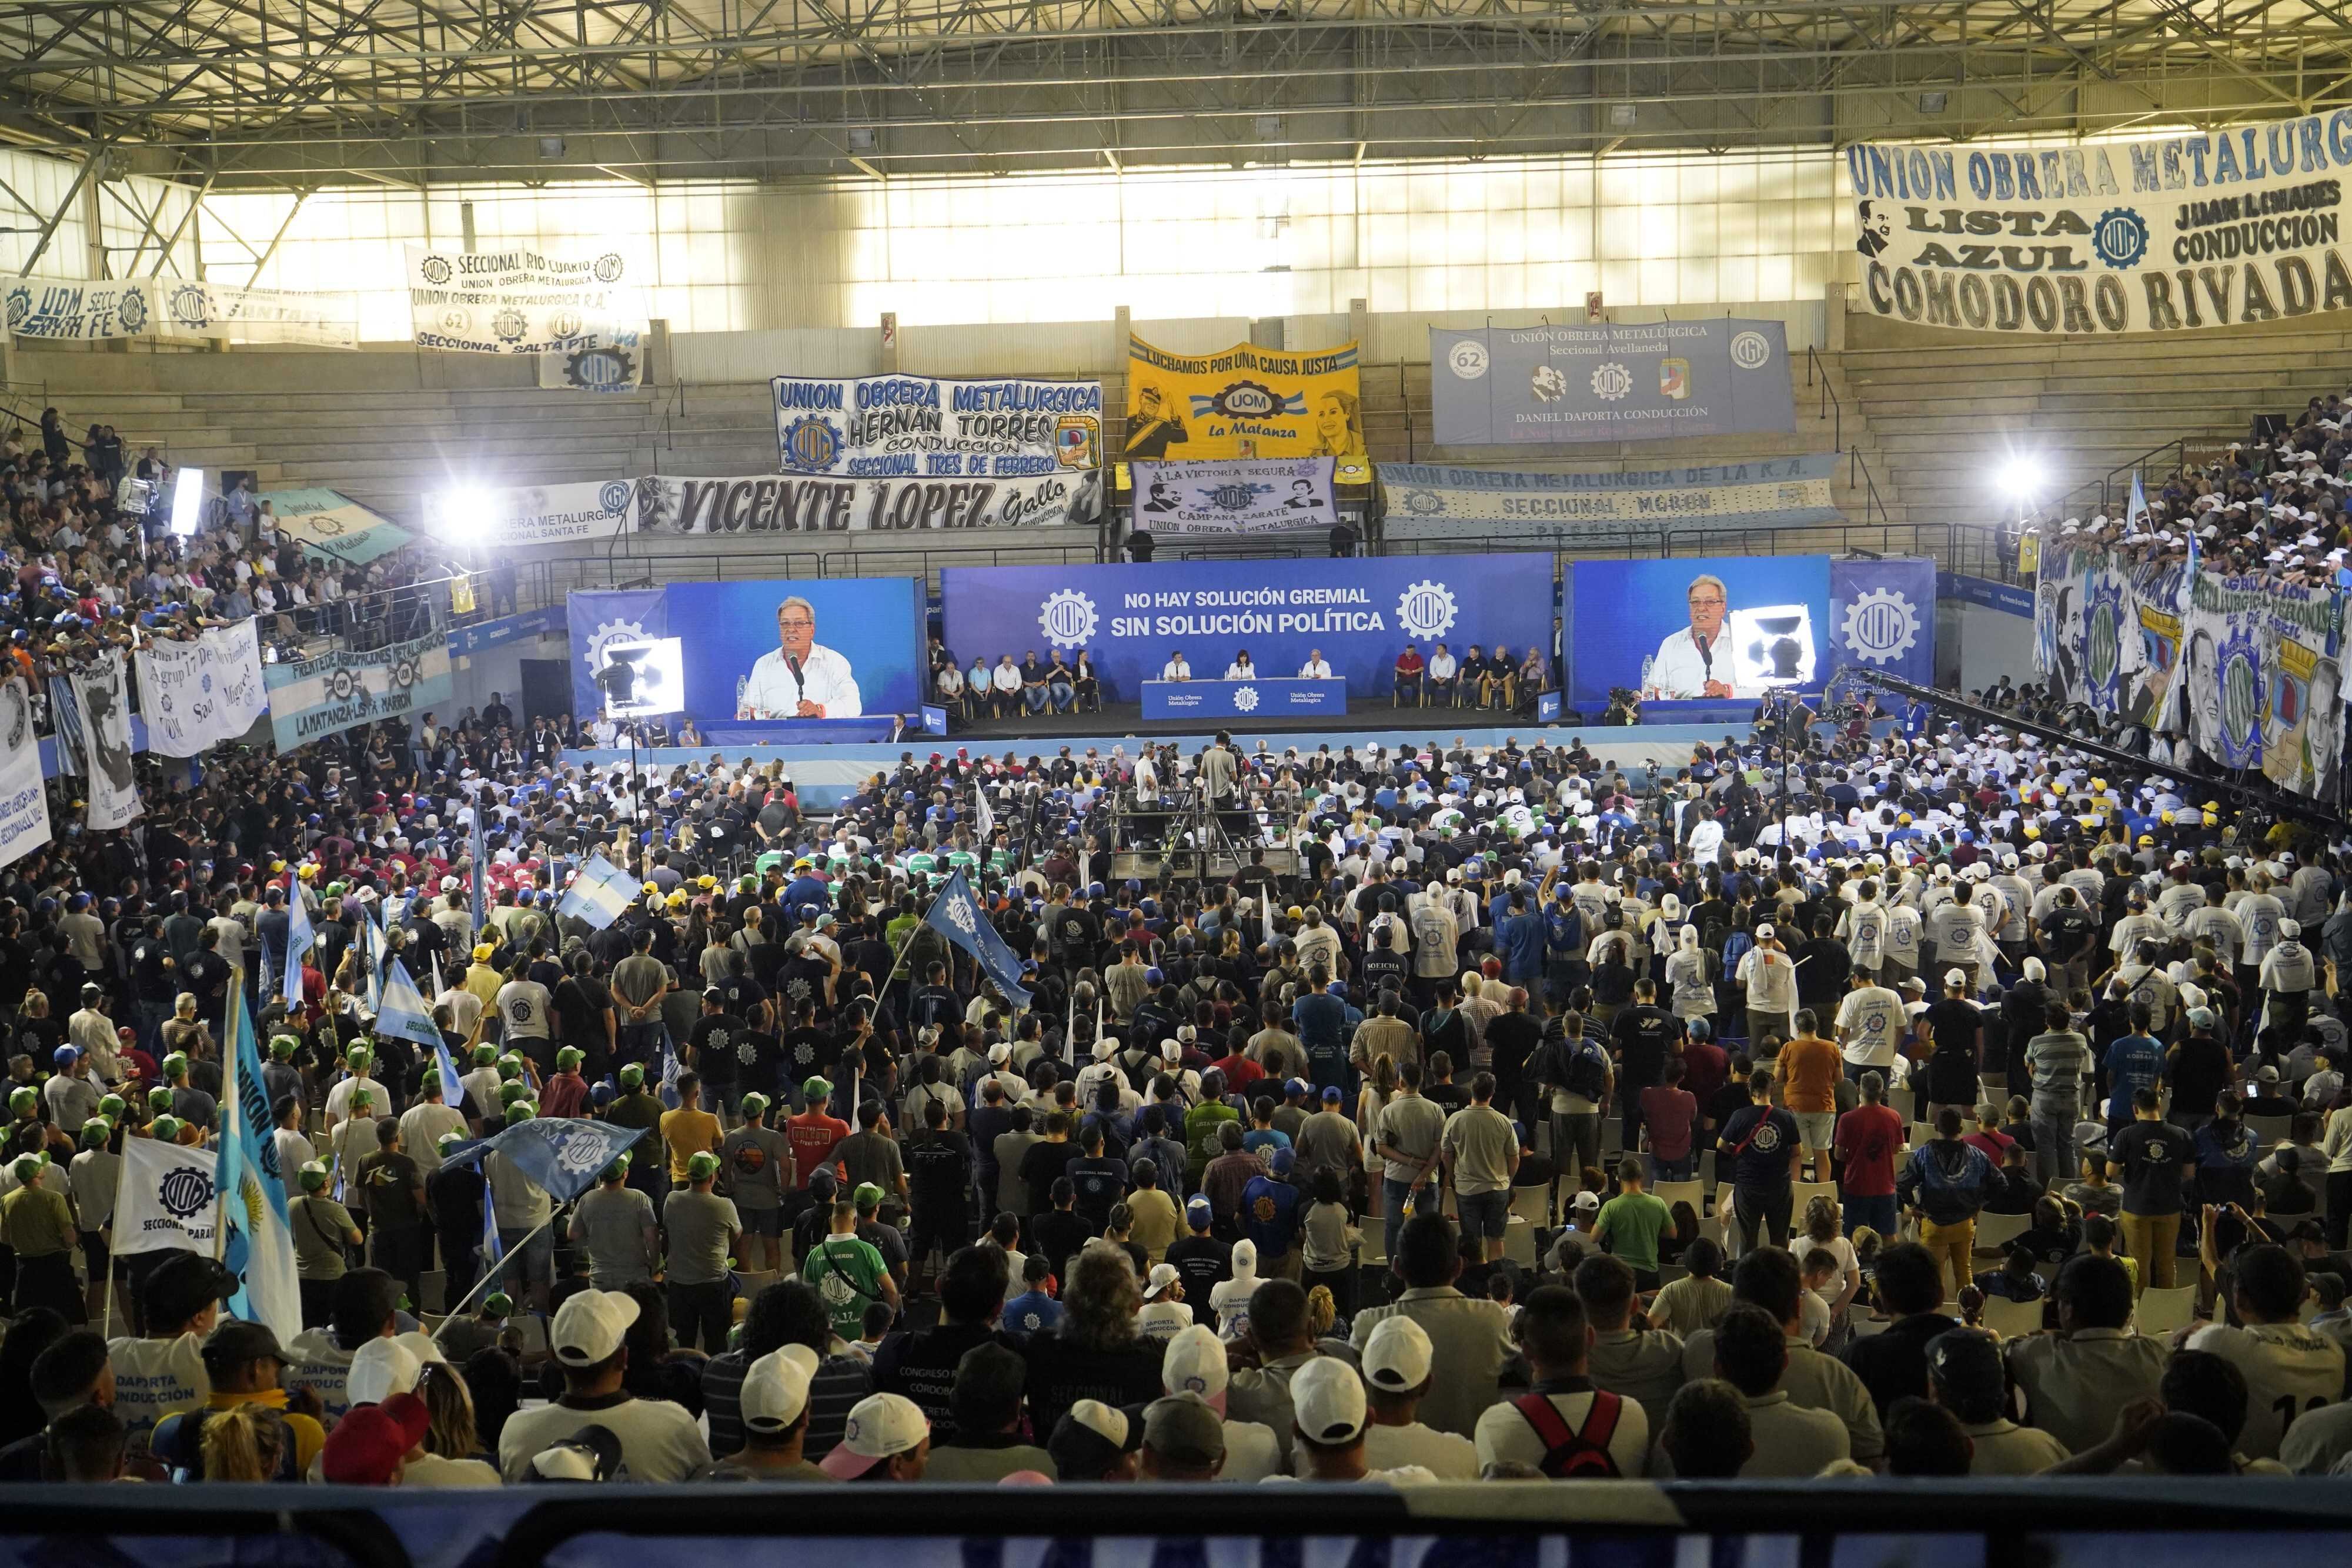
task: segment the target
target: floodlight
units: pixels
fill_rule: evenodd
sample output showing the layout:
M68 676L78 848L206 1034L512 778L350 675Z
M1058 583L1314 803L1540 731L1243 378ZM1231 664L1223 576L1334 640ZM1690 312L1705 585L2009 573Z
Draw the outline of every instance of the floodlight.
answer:
M2008 461L1999 471L1998 481L2003 492L2021 498L2030 497L2039 492L2043 481L2043 472L2039 460L2030 456L2016 456Z
M176 472L169 528L173 537L185 538L194 536L202 526L205 505L205 470L194 467L182 467Z

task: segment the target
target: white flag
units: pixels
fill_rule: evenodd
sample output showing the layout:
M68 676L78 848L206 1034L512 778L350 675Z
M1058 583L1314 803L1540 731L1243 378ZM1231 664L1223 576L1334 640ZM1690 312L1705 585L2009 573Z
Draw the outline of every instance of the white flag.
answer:
M118 1201L112 1223L112 1251L117 1255L167 1249L193 1250L210 1256L214 1253L217 1209L213 1152L143 1138L124 1139Z

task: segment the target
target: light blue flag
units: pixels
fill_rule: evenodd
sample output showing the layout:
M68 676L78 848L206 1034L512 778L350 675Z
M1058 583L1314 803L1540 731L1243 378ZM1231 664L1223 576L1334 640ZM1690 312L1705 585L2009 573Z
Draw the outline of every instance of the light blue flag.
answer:
M454 1109L462 1109L465 1096L463 1084L444 1038L436 1029L435 1043L436 1067L442 1085L444 1104Z
M493 1149L504 1155L531 1182L545 1189L553 1204L567 1203L593 1186L605 1167L651 1131L583 1119L538 1117L486 1138L453 1145L443 1163L476 1161Z
M362 905L359 936L362 945L362 962L365 976L367 1009L373 1014L381 1009L383 967L387 950L386 939L383 928L378 925L372 906Z
M469 854L471 864L470 885L470 908L473 930L478 942L487 925L487 868L486 816L488 794L485 789L475 797Z
M240 986L232 988L224 1025L226 1079L222 1098L223 1124L215 1165L215 1188L222 1197L218 1221L226 1234L223 1260L239 1281L227 1304L233 1316L268 1324L285 1344L302 1330L300 1291L283 1175L278 1167L274 1126L253 1023Z
M395 957L388 961L375 1026L377 1033L408 1040L420 1046L445 1049L440 1032L432 1020L430 1008L420 994L401 960Z
M504 1257L503 1245L496 1220L493 1192L485 1171L482 1232L478 1250L486 1267L494 1271L499 1268Z
M301 960L304 955L315 948L315 933L297 876L290 870L288 874L289 936L281 981L281 995L289 1009L299 1008L302 999Z
M2148 519L2149 508L2140 474L2136 468L2133 473L2126 522L2135 528Z
M592 855L556 904L558 916L576 916L598 931L605 928L627 910L638 896L639 883L600 853Z
M1032 994L1021 982L1024 975L1019 958L988 922L961 869L950 874L926 917L926 924L974 957L1002 994L1018 1008L1026 1008Z

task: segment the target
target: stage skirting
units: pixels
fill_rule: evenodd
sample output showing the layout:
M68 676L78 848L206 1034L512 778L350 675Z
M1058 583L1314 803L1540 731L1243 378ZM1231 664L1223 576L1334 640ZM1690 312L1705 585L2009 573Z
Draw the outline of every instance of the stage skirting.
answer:
M1142 682L1141 716L1146 721L1192 717L1248 719L1305 714L1343 715L1347 707L1347 684L1344 680L1279 677L1249 680L1220 679L1177 682L1151 681Z

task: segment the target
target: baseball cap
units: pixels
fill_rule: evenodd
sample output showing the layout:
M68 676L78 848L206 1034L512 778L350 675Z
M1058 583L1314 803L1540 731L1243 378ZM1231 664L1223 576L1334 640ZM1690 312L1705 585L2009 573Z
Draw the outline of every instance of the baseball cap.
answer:
M1057 1421L1046 1445L1063 1480L1098 1479L1122 1455L1136 1452L1144 1438L1144 1423L1139 1411L1135 1413L1092 1399L1080 1399Z
M236 1367L265 1357L290 1364L291 1359L281 1347L273 1331L266 1323L222 1318L205 1340L200 1354L208 1366ZM207 1273L202 1281L192 1279L187 1282L196 1290L210 1283L222 1283L224 1290L234 1287L235 1279L223 1266L208 1259L200 1260L216 1273Z
M743 1426L757 1432L782 1432L798 1421L806 1407L810 1387L817 1366L817 1357L806 1345L790 1344L759 1358L749 1367L739 1396Z
M1327 1446L1349 1443L1360 1434L1368 1417L1368 1401L1363 1384L1355 1369L1338 1356L1318 1356L1301 1366L1292 1375L1291 1392L1297 1431L1311 1440Z
M1957 1391L1979 1388L1999 1391L2005 1386L2003 1364L1999 1345L1988 1332L1964 1328L1947 1331L1929 1341L1927 1349L1928 1364L1934 1375Z
M1214 1330L1196 1322L1172 1335L1163 1354L1161 1381L1164 1391L1171 1395L1189 1394L1201 1396L1221 1414L1229 1375L1225 1346Z
M2278 924L2278 928L2281 937L2290 940L2299 938L2301 932L2301 924L2294 919L2281 919Z
M2197 1008L2188 1010L2187 1020L2191 1027L2197 1029L2210 1029L2215 1026L2215 1016L2211 1009L2207 1008Z
M833 1092L833 1084L820 1075L807 1078L802 1086L804 1097L813 1102L827 1100Z
M883 1188L876 1183L867 1182L858 1184L854 1190L852 1196L855 1206L859 1212L870 1212L877 1209L885 1196Z
M1321 1092L1322 1102L1327 1104L1338 1104L1344 1099L1343 1092L1338 1085L1327 1085Z
M354 1353L347 1372L347 1396L352 1406L378 1404L395 1395L412 1392L421 1374L422 1364L417 1355L394 1339L377 1338L366 1342Z
M689 1157L687 1167L689 1181L700 1181L709 1179L717 1175L720 1163L717 1155L706 1150L698 1152Z
M1309 1092L1311 1086L1305 1081L1295 1077L1286 1081L1285 1084L1286 1096L1301 1096Z
M525 1469L526 1479L543 1482L595 1482L614 1479L623 1463L623 1448L617 1436L602 1425L590 1425L535 1454Z
M2268 1083L2277 1083L2281 1076L2278 1069L2274 1066L2265 1065L2258 1070L2255 1076L2258 1082Z
M1963 970L1956 967L1946 971L1943 977L1946 987L1966 987L1968 977Z
M1204 1196L1195 1196L1188 1201L1186 1207L1188 1222L1197 1224L1213 1218L1213 1202Z
M392 1483L405 1455L424 1439L430 1427L430 1414L421 1398L404 1391L383 1402L353 1406L329 1434L320 1458L322 1477L331 1484L385 1485Z
M1146 1406L1140 1424L1142 1442L1171 1461L1186 1467L1211 1468L1220 1463L1224 1454L1223 1424L1217 1412L1195 1395L1171 1394Z
M826 1456L820 1466L834 1479L847 1481L863 1477L879 1462L916 1449L929 1437L929 1425L919 1407L903 1396L886 1393L870 1396L855 1406L847 1417L842 1440Z
M633 1297L625 1292L591 1290L576 1292L558 1310L550 1337L551 1348L556 1360L567 1365L585 1367L604 1362L618 1351L627 1329L637 1320L640 1308Z
M1158 1295L1178 1282L1180 1276L1174 1266L1164 1262L1151 1266L1145 1284L1144 1294L1147 1300Z
M1589 1191L1579 1191L1571 1201L1571 1208L1579 1211L1596 1212L1601 1206L1599 1195Z
M1425 1329L1412 1319L1400 1316L1381 1320L1366 1341L1362 1360L1364 1381L1390 1392L1409 1393L1431 1379L1433 1365L1433 1346Z

